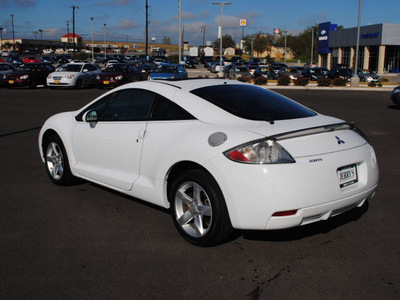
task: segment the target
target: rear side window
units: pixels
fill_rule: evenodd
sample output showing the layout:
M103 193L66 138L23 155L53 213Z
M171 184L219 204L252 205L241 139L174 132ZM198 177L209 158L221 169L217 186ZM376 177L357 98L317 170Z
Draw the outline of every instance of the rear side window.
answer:
M157 101L154 108L151 118L151 120L156 121L164 121L183 120L187 120L196 119L192 115L182 108L164 97L160 95L157 95Z
M234 115L244 119L260 121L261 120L268 121L294 119L315 116L316 113L280 95L260 87L249 85L219 85L195 89L190 92L204 99Z

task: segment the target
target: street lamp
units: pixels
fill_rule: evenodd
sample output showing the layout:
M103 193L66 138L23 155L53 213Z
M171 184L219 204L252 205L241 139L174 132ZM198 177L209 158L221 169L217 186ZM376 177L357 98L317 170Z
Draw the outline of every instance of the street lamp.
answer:
M359 45L360 37L360 28L361 16L361 12L362 0L359 0L358 22L357 31L357 40L355 56L355 64L353 77L351 79L351 83L350 81L351 86L359 86L360 81L358 75L357 76L358 60Z
M106 25L104 22L103 26L104 24L104 49L105 53L104 51L105 55L107 53L106 48Z
M253 42L255 38L250 38L251 42L251 58L255 57L253 55Z
M93 29L93 22L94 18L93 17L89 18L91 19L91 32L92 48L92 62L94 62L94 47L93 42L94 44Z
M41 36L41 40L43 40L43 33L42 35L43 31L42 29L37 30L40 32Z
M223 17L223 6L225 5L229 5L232 3L230 2L213 2L212 4L216 5L220 5L221 10L220 23L219 33L220 41L220 70L218 74L219 77L221 77L223 76L222 65L222 35Z
M283 32L285 33L285 37L284 52L284 62L286 65L286 55L287 49L286 51L287 39L287 32L289 31L285 30Z

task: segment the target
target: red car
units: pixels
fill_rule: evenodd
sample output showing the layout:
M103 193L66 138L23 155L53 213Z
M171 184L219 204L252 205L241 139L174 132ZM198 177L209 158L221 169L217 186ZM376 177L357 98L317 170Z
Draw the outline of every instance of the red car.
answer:
M0 63L5 63L6 61L5 60L0 58Z
M25 57L22 59L24 63L40 63L40 60L38 58L31 56L27 57Z

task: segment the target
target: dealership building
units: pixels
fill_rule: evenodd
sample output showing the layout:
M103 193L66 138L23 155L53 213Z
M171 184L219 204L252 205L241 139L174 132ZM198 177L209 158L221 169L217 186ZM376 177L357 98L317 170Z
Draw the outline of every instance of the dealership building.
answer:
M380 73L384 73L388 72L399 73L400 61L400 24L374 24L360 27L360 35L358 57L358 69L370 69ZM357 27L346 29L337 29L337 25L328 22L319 24L318 49L318 66L325 67L329 69L336 64L343 64L354 69L357 40Z

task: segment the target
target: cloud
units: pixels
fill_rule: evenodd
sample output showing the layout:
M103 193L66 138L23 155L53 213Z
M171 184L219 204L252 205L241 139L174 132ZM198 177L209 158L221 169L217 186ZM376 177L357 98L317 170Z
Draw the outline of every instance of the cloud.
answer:
M37 3L37 1L35 0L0 0L1 5L7 6L11 6L24 7L32 7L36 5Z
M310 26L323 22L323 21L328 19L328 15L327 12L320 12L312 14L311 14L305 17L306 18L301 18L297 19L297 22L302 25Z
M141 25L132 21L133 20L126 19L125 20L121 20L118 24L110 27L110 29L114 30L127 29L132 29L140 27Z
M99 1L94 4L96 6L127 6L127 5L135 3L138 0L112 0L108 1Z

